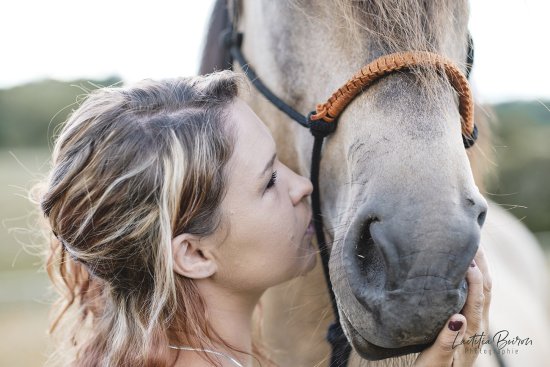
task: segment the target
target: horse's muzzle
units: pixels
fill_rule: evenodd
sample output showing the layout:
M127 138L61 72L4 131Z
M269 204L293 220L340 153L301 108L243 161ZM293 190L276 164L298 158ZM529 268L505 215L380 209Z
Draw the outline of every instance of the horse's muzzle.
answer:
M405 213L381 215L368 208L360 208L344 239L342 255L342 263L346 273L349 295L339 294L339 304L345 330L358 352L368 359L378 359L420 351L432 342L451 315L460 311L466 302L467 290L465 274L478 248L480 235L480 225L477 214L458 210L445 216L417 219Z

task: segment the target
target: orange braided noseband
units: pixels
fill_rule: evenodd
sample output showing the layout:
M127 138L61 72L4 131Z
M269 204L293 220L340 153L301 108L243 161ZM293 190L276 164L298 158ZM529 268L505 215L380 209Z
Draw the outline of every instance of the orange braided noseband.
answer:
M431 65L445 70L447 76L452 85L459 95L459 109L462 119L462 133L467 136L472 136L474 128L473 115L473 99L467 78L464 75L452 61L442 56L428 52L412 51L414 52L406 52L389 54L376 59L364 67L357 73L343 86L333 93L331 97L325 103L317 105L315 114L310 116L311 121L322 120L328 122L333 122L342 112L349 103L361 92L377 80L390 73L414 66Z

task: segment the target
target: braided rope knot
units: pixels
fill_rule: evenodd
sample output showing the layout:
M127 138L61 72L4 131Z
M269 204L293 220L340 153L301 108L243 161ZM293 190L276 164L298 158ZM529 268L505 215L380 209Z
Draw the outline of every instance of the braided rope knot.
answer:
M462 134L467 137L474 137L473 104L473 96L467 78L452 61L440 55L425 51L411 51L385 55L374 60L362 68L350 79L333 93L325 103L317 105L315 113L310 114L309 121L316 121L322 120L328 123L333 123L354 98L380 78L391 73L415 66L431 65L444 70L451 84L459 96L459 111L462 118Z
M319 117L315 119L311 118L316 114L316 111L311 111L307 118L309 127L311 134L315 137L323 138L331 134L335 131L337 126L336 122L329 116Z
M333 122L335 117L331 117L328 113L329 112L327 107L326 104L318 104L316 107L316 111L313 111L308 117L310 121L325 120L323 121L329 122Z

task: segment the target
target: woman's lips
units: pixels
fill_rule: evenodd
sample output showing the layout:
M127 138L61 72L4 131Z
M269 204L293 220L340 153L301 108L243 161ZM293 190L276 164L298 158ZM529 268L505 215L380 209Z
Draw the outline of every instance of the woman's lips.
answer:
M306 231L306 235L313 235L315 232L315 230L313 222L310 222L310 223L307 228Z

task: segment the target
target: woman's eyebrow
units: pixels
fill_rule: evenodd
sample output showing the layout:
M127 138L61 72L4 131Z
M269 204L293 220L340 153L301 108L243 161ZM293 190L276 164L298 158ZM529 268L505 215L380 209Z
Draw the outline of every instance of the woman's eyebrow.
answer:
M261 178L265 175L267 170L272 166L276 157L276 153L274 153L270 160L267 163L265 167L259 176L259 178Z

